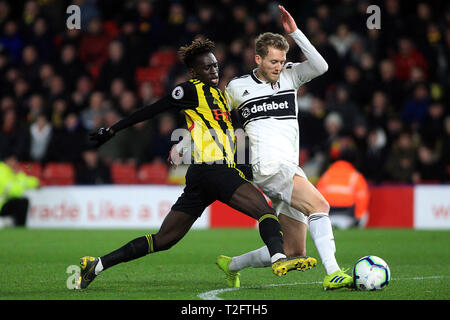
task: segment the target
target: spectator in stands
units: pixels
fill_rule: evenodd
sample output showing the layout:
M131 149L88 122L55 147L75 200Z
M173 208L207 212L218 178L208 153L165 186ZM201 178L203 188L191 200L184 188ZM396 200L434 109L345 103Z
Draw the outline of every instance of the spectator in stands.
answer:
M27 113L27 101L31 93L34 92L27 81L24 78L20 77L18 79L14 81L13 86L13 90L17 106L17 114L21 117L25 117Z
M422 125L420 129L420 134L423 142L429 145L434 149L438 147L437 145L440 141L444 135L444 121L445 111L442 102L438 101L434 101L430 104L427 115L424 118Z
M108 47L111 40L109 36L104 32L101 18L93 17L88 23L88 28L87 33L84 33L81 37L80 45L79 49L80 59L86 66L91 76L95 77L99 75L98 74L103 63L106 61L108 53Z
M386 171L388 180L396 182L410 183L412 182L413 174L416 169L416 148L413 144L412 138L409 132L403 131L399 136L395 142L391 147L389 151L389 155L386 161Z
M327 137L327 133L325 130L325 105L324 100L318 97L314 96L311 100L311 106L308 112L306 112L301 116L302 136L301 147L306 149L313 153L318 151L322 149L324 141L326 141Z
M6 156L13 155L21 161L28 159L28 135L27 130L20 122L14 109L8 109L3 113L0 131L0 158L5 158Z
M386 143L389 148L395 141L396 141L400 134L404 131L405 127L403 123L399 117L395 115L392 115L392 116L388 118L386 128L386 136L387 140Z
M64 126L60 129L53 132L48 153L50 161L78 163L81 159L81 154L87 142L87 134L85 130L82 126L78 115L74 112L68 112L64 119Z
M41 65L39 72L39 89L38 91L42 93L47 95L49 92L51 79L56 75L54 66L50 63L45 63Z
M85 66L85 64L80 61L77 55L76 47L72 43L68 43L63 46L61 50L59 63L57 65L57 71L63 78L68 91L73 91L75 88L77 79L87 72Z
M53 39L53 35L48 28L48 23L42 16L38 16L34 21L30 35L26 39L27 43L35 47L37 51L38 55L43 62L49 62L54 60L55 56L54 43Z
M165 41L177 47L185 43L180 43L180 39L185 31L186 16L185 9L182 2L173 2L169 4L169 9L165 33L167 35L167 39Z
M425 83L419 83L414 88L412 97L406 101L403 107L402 112L402 120L407 126L408 124L410 127L419 128L424 118L428 112L428 108L430 103L429 91Z
M367 142L364 154L363 153L361 164L361 171L367 180L371 183L379 184L385 178L385 174L384 169L386 158L386 151L387 147L384 132L380 129L375 128L370 130L367 135Z
M140 105L148 105L153 103L156 102L157 98L154 94L152 86L150 82L141 82L139 86L138 92L140 101Z
M22 62L21 66L20 71L23 76L29 84L32 89L35 90L39 88L39 75L41 64L40 57L39 59L38 53L35 47L31 45L26 45L22 52Z
M133 163L139 165L149 161L153 150L153 139L155 134L154 129L154 121L151 120L138 123L122 133L120 137L118 136L119 151L118 160L129 163Z
M94 91L91 95L89 99L89 103L88 107L81 112L81 119L83 127L88 131L93 130L101 126L102 120L104 116L109 108L109 106L105 100L104 95L102 91Z
M74 107L78 111L83 109L87 106L90 95L92 92L94 84L91 78L88 74L83 74L78 80L77 78L75 91L72 92L71 97L71 101L70 105Z
M398 40L398 52L392 59L395 65L397 79L404 81L410 79L411 75L411 71L414 66L420 67L423 71L427 71L427 63L424 57L415 47L411 40L405 37Z
M382 128L386 131L386 127L388 122L388 120L391 116L393 112L387 97L385 93L381 91L375 91L372 96L370 104L368 108L366 116L367 118L369 127Z
M154 139L153 147L151 151L151 161L161 162L165 163L170 151L172 145L168 145L167 141L171 141L171 135L175 127L176 123L174 118L172 114L166 113L158 117L159 122L157 130ZM172 144L176 143L172 141Z
M31 161L41 162L47 159L47 153L52 133L52 127L47 118L42 112L36 116L35 121L31 124L30 129L30 150L29 152Z
M376 83L376 90L378 90L386 93L387 97L393 104L394 111L399 112L403 104L404 90L401 81L395 77L395 64L390 60L386 59L379 62L379 78Z
M75 180L77 184L84 185L111 184L111 175L109 167L103 163L99 157L98 151L94 148L88 148L82 152L82 162L76 166L75 173Z
M125 91L127 90L126 85L122 78L116 78L112 80L111 85L107 94L108 96L107 98L109 99L112 105L115 110L119 111L120 107L119 108L120 102L120 98Z
M35 0L29 0L25 2L22 14L22 18L21 22L25 28L30 28L33 24L38 18L41 12L40 11L40 7L37 1Z
M348 89L348 93L352 100L357 106L361 111L364 105L369 102L369 98L373 89L373 84L366 78L362 76L360 68L356 65L352 64L348 64L344 69L344 84Z
M128 116L129 115L133 112L134 112L137 106L137 102L136 97L133 91L127 90L120 95L119 106L119 111L122 117Z
M106 144L99 149L99 153L100 157L105 164L109 165L115 161L120 159L121 153L121 132L115 138L110 141L111 143ZM116 123L120 118L118 114L115 110L108 110L105 115L103 121L104 119L104 126L109 127Z
M342 130L349 132L351 132L356 120L361 116L359 109L355 104L350 98L349 94L348 89L345 85L339 85L336 89L335 98L328 103L327 110L329 112L335 112L339 114L342 119Z
M351 48L353 44L357 41L357 36L353 32L349 30L348 25L342 23L338 25L335 34L331 35L329 39L330 43L334 47L338 54L342 61L343 60Z
M45 109L43 96L40 94L36 93L31 95L28 101L28 112L26 120L28 124L30 124L34 123L39 115L44 113L48 110Z
M50 121L53 128L57 130L62 129L64 122L64 118L66 114L68 111L68 101L62 98L61 98L54 100L51 106L51 110Z
M416 170L413 175L413 183L419 183L423 182L427 183L438 183L445 180L445 173L443 164L437 153L433 151L433 149L428 146L424 144L418 147L417 154L417 163Z
M59 99L66 99L66 89L64 79L60 76L56 74L50 80L49 86L48 99L49 103L51 103L56 100Z
M136 13L133 17L134 21L137 26L138 33L139 37L139 42L145 45L142 53L144 57L149 57L156 49L161 43L165 36L164 28L165 26L158 15L155 11L154 6L152 1L146 0L137 0Z
M101 67L99 76L97 80L98 86L97 86L100 90L105 91L110 87L113 79L118 78L122 78L127 88L131 89L135 88L134 79L134 73L132 67L125 58L124 48L122 42L115 40L109 44L108 51L108 57Z
M1 0L0 3L0 29L3 30L6 23L9 17L11 12L11 8L8 2L9 1Z
M382 33L383 41L382 40L383 46L387 51L387 54L390 55L394 53L394 49L401 35L405 34L408 26L403 16L399 0L387 0L382 4L384 5L381 9L383 13L381 16Z
M1 39L1 44L6 51L10 53L11 60L13 63L17 63L21 61L22 55L22 50L24 46L24 42L22 37L19 33L17 24L14 20L9 20L5 25L3 30L3 34L0 39Z
M124 48L124 52L125 58L128 63L132 65L133 70L140 66L148 64L148 56L146 53L148 45L149 44L141 40L140 36L137 31L137 26L132 19L133 18L127 16L122 19L120 27L120 32L116 39L121 42Z

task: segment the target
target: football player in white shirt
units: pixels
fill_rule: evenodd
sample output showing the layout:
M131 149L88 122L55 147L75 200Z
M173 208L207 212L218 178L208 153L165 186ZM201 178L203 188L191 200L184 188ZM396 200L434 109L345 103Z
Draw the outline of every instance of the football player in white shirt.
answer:
M300 48L307 60L300 63L286 63L286 55L289 48L288 42L281 34L265 33L257 37L255 49L255 60L257 67L252 73L232 80L224 91L231 109L237 109L250 142L250 149L253 179L256 184L271 200L283 229L285 254L289 256L306 256L306 233L308 224L311 237L317 249L326 273L323 283L324 289L334 289L353 286L353 278L340 269L335 257L335 243L329 216L329 204L320 193L309 181L303 171L298 165L299 155L299 129L297 117L298 109L296 97L298 88L305 83L326 72L328 68L327 63L296 25L295 21L283 6L279 6L284 29ZM235 287L240 286L239 271L247 267L265 267L271 265L270 256L266 246L236 257L219 256L216 262L220 269L224 271L229 285ZM308 258L309 265L297 269L304 270L315 266L315 259Z

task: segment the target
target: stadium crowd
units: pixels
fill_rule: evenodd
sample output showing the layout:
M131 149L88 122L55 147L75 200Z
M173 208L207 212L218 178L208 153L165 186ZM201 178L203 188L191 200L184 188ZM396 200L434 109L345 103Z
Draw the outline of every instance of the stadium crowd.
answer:
M76 184L112 183L109 167L117 162L139 165L152 162L165 163L171 147L170 136L174 129L184 125L182 114L169 113L126 130L97 151L92 149L87 142L87 133L101 126L109 126L141 106L155 101L178 83L188 79L188 72L176 55L176 49L199 35L214 40L217 45L216 55L221 67L220 89L224 89L231 78L251 72L254 67L254 38L263 31L282 32L276 1L267 0L244 1L228 0L212 1L116 0L32 0L12 2L0 0L0 124L0 160L13 155L20 161L45 164L55 162L72 163L77 173ZM356 166L371 183L416 183L425 182L444 183L450 181L450 7L446 1L350 0L335 1L306 0L283 2L302 30L329 64L328 72L299 89L301 163L312 180L317 179L343 148L354 150ZM68 29L66 8L73 3L81 8L81 29ZM381 8L381 29L368 29L366 8L373 3ZM302 52L288 36L291 46L287 60L296 62L301 60Z

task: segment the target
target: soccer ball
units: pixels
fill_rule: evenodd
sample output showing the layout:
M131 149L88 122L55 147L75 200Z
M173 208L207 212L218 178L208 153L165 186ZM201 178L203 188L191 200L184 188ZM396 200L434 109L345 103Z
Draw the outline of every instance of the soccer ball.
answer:
M366 291L370 291L379 290L385 288L389 283L391 277L390 270L386 262L382 259L376 256L369 255L361 258L355 264L353 270L353 274L354 284L356 289Z

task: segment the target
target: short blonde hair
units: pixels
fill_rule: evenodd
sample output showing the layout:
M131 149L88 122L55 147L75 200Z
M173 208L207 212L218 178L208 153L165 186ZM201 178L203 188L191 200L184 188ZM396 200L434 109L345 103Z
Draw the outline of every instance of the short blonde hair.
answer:
M270 31L265 33L261 34L256 38L255 43L255 53L263 58L268 54L268 47L270 46L283 51L289 51L289 44L285 38L285 37L280 34L271 33Z

